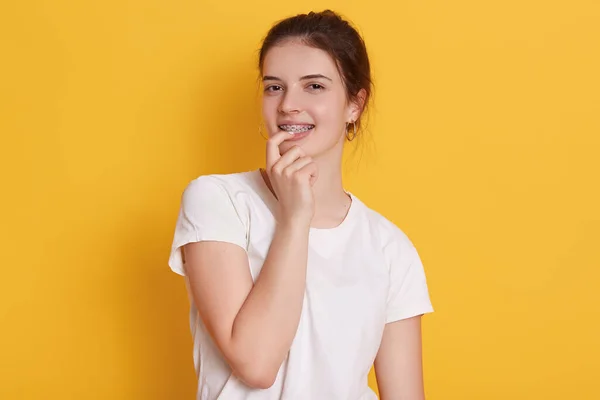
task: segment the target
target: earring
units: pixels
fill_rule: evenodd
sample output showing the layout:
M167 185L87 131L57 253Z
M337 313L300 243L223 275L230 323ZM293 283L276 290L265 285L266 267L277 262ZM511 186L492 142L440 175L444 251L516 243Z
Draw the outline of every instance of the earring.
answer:
M350 124L351 123L347 123L346 126L346 137L348 141L351 141L355 139L357 134L356 131L356 122L354 121L352 122L353 128L352 133L351 135L348 128Z
M259 133L263 139L268 140L268 137L265 137L263 134L262 124L263 123L259 124Z

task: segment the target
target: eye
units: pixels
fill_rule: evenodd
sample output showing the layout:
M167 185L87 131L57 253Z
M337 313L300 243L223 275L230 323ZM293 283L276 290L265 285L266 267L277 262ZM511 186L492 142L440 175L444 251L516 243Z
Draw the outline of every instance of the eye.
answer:
M314 91L320 91L324 89L324 88L325 87L318 83L313 83L309 85L309 88Z
M265 88L265 92L274 92L282 90L282 87L278 85L270 85Z

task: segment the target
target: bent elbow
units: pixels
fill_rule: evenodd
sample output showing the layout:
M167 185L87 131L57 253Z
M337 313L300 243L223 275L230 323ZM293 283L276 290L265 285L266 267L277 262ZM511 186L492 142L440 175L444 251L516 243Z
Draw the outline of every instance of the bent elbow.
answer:
M234 375L247 386L256 389L267 389L273 386L277 378L282 362L275 355L268 352L267 349L261 349L256 346L241 346L234 342L231 346L225 347L226 351L224 353L226 360Z
M274 385L276 376L270 375L247 374L240 379L248 386L255 389L268 389Z
M252 388L259 389L269 389L275 383L277 376L277 370L273 371L269 368L257 364L259 363L251 363L243 367L234 369L234 374L246 385Z

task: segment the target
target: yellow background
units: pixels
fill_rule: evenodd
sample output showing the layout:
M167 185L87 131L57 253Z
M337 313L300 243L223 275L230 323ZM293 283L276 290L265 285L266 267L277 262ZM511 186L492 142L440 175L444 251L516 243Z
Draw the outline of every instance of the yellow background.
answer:
M428 400L600 399L597 380L600 375L600 248L600 3L594 0L560 1L307 1L303 2L187 0L33 1L4 2L0 13L1 181L0 399L192 399L195 386L183 280L168 270L167 261L182 189L199 174L235 172L255 168L262 164L264 140L258 134L259 112L255 62L261 38L275 20L300 12L333 7L358 24L371 54L377 90L367 138L355 154L347 152L346 187L397 224L413 239L423 259L436 312L424 318L425 376Z

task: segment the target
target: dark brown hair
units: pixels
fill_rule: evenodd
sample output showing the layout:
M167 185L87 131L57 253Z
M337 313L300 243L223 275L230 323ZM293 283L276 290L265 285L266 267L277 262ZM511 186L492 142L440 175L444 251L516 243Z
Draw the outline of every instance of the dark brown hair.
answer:
M311 12L290 17L277 22L269 31L264 39L260 50L258 66L262 74L264 59L269 49L287 41L298 40L305 45L325 51L334 59L346 90L347 100L357 102L357 96L360 90L364 89L366 93L363 110L365 111L370 101L373 87L370 64L365 44L362 38L355 28L338 14L330 10L325 10L321 12ZM360 128L361 116L356 122L357 128Z

